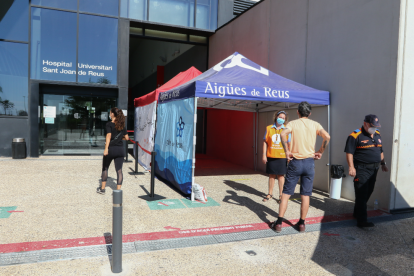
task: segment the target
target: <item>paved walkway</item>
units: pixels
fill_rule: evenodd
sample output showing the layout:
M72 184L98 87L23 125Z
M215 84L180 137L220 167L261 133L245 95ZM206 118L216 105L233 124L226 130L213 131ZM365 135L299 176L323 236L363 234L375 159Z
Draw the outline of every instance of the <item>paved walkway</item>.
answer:
M116 188L116 176L114 166L110 166L107 192L104 196L96 193L96 187L100 186L101 157L52 157L33 159L0 161L0 172L2 176L0 200L0 207L16 206L16 213L12 213L9 218L0 220L2 233L11 233L7 235L0 235L0 244L98 237L103 237L105 233L110 233L112 228L112 189ZM269 222L277 217L278 205L275 199L263 204L262 199L267 193L267 177L253 171L218 160L199 160L197 165L200 169L196 172L196 182L205 187L209 196L221 206L213 207L171 209L161 210L151 210L147 202L150 185L150 173L133 174L134 163L124 163L123 201L124 211L124 235L131 234L172 231L164 228L168 226L183 229L192 229ZM353 203L345 200L333 200L328 198L326 193L315 191L311 199L311 206L308 217L318 217L353 213ZM166 199L178 199L182 202L183 197L168 186L156 180L155 193ZM290 203L285 219L297 219L300 212L300 196L296 193Z
M0 253L87 246L107 243L112 229L112 205L111 188L115 188L115 169L110 167L107 194L103 196L95 193L100 180L101 166L101 158L95 156L87 157L60 157L50 156L37 159L20 160L0 159L0 173L3 177L0 187L3 192L0 195L0 232L5 234L0 235ZM141 173L137 175L133 174L134 163L124 163L124 242L130 242L198 236L206 234L223 234L236 232L268 229L268 223L277 217L278 206L275 199L263 204L262 199L267 193L267 177L220 160L204 158L197 161L196 182L205 187L209 196L216 202L218 206L203 206L202 203L190 204L179 194L163 183L156 181L156 194L162 196L153 205L147 203L150 179L149 173ZM332 221L347 221L352 224L351 215L354 203L346 200L330 200L324 192L314 191L307 222L309 225ZM293 221L299 217L300 196L296 193L291 201L285 218ZM105 260L100 258L94 260L75 261L79 264ZM211 245L211 250L219 252L222 245ZM380 212L372 211L371 216L388 216ZM259 242L274 244L269 238ZM176 249L185 253L196 249ZM174 274L179 272L173 269L168 271ZM202 264L193 266L209 267ZM176 209L168 208L179 205ZM230 268L230 272L238 271ZM277 237L283 240L288 238ZM132 266L130 272L135 270Z
M0 267L0 275L275 275L414 275L414 245L413 241L414 233L414 218L377 224L373 230L368 231L353 227L344 227L293 235L284 235L276 237L192 247L127 254L123 254L123 272L119 274L112 274L110 268L110 256L77 259Z

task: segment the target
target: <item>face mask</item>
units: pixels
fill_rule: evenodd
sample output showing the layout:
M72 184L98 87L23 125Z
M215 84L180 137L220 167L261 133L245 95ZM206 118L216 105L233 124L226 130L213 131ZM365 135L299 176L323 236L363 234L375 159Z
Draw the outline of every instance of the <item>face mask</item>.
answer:
M372 135L373 134L376 132L376 128L375 127L371 127L368 129L368 133Z
M285 120L281 118L277 118L277 123L281 125L285 122Z

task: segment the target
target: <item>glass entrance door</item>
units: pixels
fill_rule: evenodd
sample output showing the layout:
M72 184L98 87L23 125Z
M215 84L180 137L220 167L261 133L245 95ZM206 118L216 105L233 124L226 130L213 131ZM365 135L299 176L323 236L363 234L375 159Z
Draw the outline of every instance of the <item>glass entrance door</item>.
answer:
M105 126L109 119L109 112L111 108L116 106L116 98L82 96L60 95L44 94L41 96L40 117L40 153L44 155L102 155L105 143Z

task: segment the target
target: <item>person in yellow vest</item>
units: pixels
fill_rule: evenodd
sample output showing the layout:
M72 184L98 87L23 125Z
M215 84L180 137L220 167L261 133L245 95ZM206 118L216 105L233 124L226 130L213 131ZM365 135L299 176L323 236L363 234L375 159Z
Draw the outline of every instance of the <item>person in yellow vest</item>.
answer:
M266 131L264 138L263 149L263 163L266 164L266 173L269 174L269 191L267 196L263 200L263 202L267 202L269 200L273 197L273 190L276 178L278 179L279 191L279 197L277 201L279 203L281 198L284 182L284 176L287 170L287 160L285 152L283 147L281 143L281 139L280 135L285 126L284 124L287 122L287 114L284 110L274 112L273 118L274 124L267 126ZM290 143L290 133L287 139Z

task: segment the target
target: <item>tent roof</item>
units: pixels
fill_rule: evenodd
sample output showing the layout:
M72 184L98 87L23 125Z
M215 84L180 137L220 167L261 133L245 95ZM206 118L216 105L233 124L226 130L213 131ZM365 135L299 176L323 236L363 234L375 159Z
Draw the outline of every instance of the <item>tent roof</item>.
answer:
M183 84L200 75L202 73L194 67L193 66L187 70L183 72L181 72L164 84L155 90L145 95L138 98L134 99L134 105L135 107L142 106L149 104L159 99L158 98L159 93L167 91L172 89Z
M269 111L278 108L285 108L301 102L306 101L313 105L329 105L329 92L315 89L282 77L266 69L251 61L239 53L236 52L207 71L186 83L167 92L158 98L160 103L167 102L172 100L193 97L199 97L198 106L203 107L233 109L246 109L250 111Z

